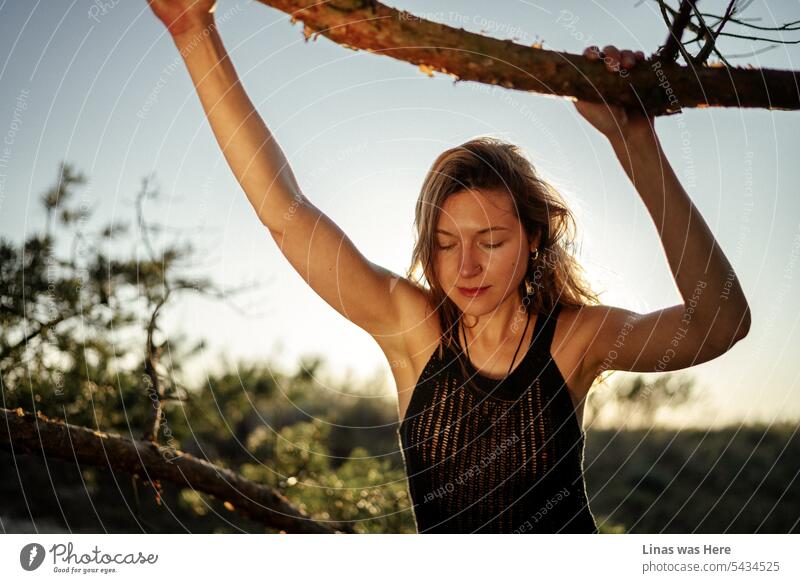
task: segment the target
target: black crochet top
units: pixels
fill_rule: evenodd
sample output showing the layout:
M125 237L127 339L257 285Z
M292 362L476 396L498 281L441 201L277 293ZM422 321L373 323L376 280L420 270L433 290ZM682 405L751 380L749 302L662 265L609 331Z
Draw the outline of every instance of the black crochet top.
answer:
M496 380L479 374L460 348L456 351L444 345L441 359L437 348L424 369L413 392L406 414L398 429L418 533L598 533L588 505L583 476L584 438L566 384L551 355L550 349L560 305L550 314L540 313L536 319L531 343L521 362L504 379ZM460 356L477 387L465 383L458 361Z

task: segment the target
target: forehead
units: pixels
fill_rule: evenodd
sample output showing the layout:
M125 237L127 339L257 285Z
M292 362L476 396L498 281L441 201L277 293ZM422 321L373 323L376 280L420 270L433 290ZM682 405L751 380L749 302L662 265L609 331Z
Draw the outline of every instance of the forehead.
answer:
M515 211L513 198L505 191L469 189L456 192L447 197L441 208L436 228L446 230L450 232L478 230L490 226L503 225L512 228L520 224Z

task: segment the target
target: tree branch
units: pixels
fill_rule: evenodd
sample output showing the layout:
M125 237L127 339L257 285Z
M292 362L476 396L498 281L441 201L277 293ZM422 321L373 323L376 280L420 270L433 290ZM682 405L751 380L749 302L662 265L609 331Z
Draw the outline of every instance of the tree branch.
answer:
M690 19L694 2L691 0L681 0L678 12L675 16L671 25L666 15L666 5L664 0L659 0L660 7L669 31L666 41L660 53L662 60L670 62L676 61L679 50L687 63L691 62L683 48L681 41L683 33Z
M41 334L47 329L52 328L65 321L73 317L74 315L62 314L45 323L40 322L30 317L26 319L35 321L39 326L36 330L26 335L14 345L7 346L4 351L0 346L0 370L6 369L6 367L11 365L10 358L14 356L17 352L27 347L29 342Z
M744 20L731 17L727 19L731 22L739 25L757 30L770 31L795 31L800 30L800 20L788 22L780 26L774 27L769 27L752 24ZM720 17L712 14L700 13L704 16L714 17L719 19Z
M271 527L294 533L320 533L353 532L351 525L331 521L320 522L308 517L306 513L295 507L283 496L272 488L251 481L230 470L220 467L181 451L168 448L160 448L154 443L126 439L118 435L106 433L49 419L40 412L35 415L19 408L15 410L0 408L0 446L14 453L32 454L139 475L143 472L149 482L165 480L182 487L189 487L228 502L240 513Z
M335 0L320 3L313 0L259 0L259 2L291 14L293 21L303 21L306 38L322 35L343 46L385 55L417 65L425 72L440 71L456 78L546 94L563 96L645 110L652 115L663 115L676 112L673 93L682 107L728 106L800 110L800 72L762 69L679 66L665 63L656 70L649 61L631 70L627 76L610 75L602 62L592 62L580 55L539 49L517 44L509 40L499 40L423 19L372 0ZM665 78L672 93L667 92L664 84Z
M157 319L160 310L167 301L169 296L169 288L155 307L147 328L146 353L144 364L148 387L147 386L148 397L151 401L152 408L142 436L143 440L157 443L161 420L163 391L157 369L161 352L154 342L153 337Z
M713 50L721 57L718 51L716 51L716 41L726 23L733 13L735 8L735 0L730 0L729 4L726 10L724 17L720 20L716 31L711 31L705 22L703 17L695 6L695 11L702 26L706 33L706 43L698 53L693 61L697 65L704 64Z

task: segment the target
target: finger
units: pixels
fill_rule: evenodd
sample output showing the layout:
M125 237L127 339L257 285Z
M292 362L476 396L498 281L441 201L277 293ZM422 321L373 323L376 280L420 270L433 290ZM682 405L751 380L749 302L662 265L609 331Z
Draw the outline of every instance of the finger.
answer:
M636 58L634 52L630 50L623 50L620 57L620 61L622 65L625 69L629 69L635 66L636 62Z
M606 66L609 71L615 71L619 69L619 64L620 52L614 45L608 45L603 48L604 62Z
M583 56L593 61L600 59L600 51L598 46L593 45L586 48L583 53Z
M643 51L636 51L635 54L636 58L640 61L644 61L645 60L645 56Z

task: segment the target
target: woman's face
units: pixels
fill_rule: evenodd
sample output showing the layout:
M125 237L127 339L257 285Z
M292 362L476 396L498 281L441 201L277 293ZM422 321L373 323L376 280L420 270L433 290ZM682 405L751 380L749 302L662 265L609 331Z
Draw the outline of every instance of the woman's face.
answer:
M491 312L510 296L517 294L517 289L526 272L530 253L538 247L538 234L533 242L529 242L522 225L517 218L512 197L506 191L461 190L449 196L443 204L434 235L434 265L439 284L447 295L465 315L480 316Z

